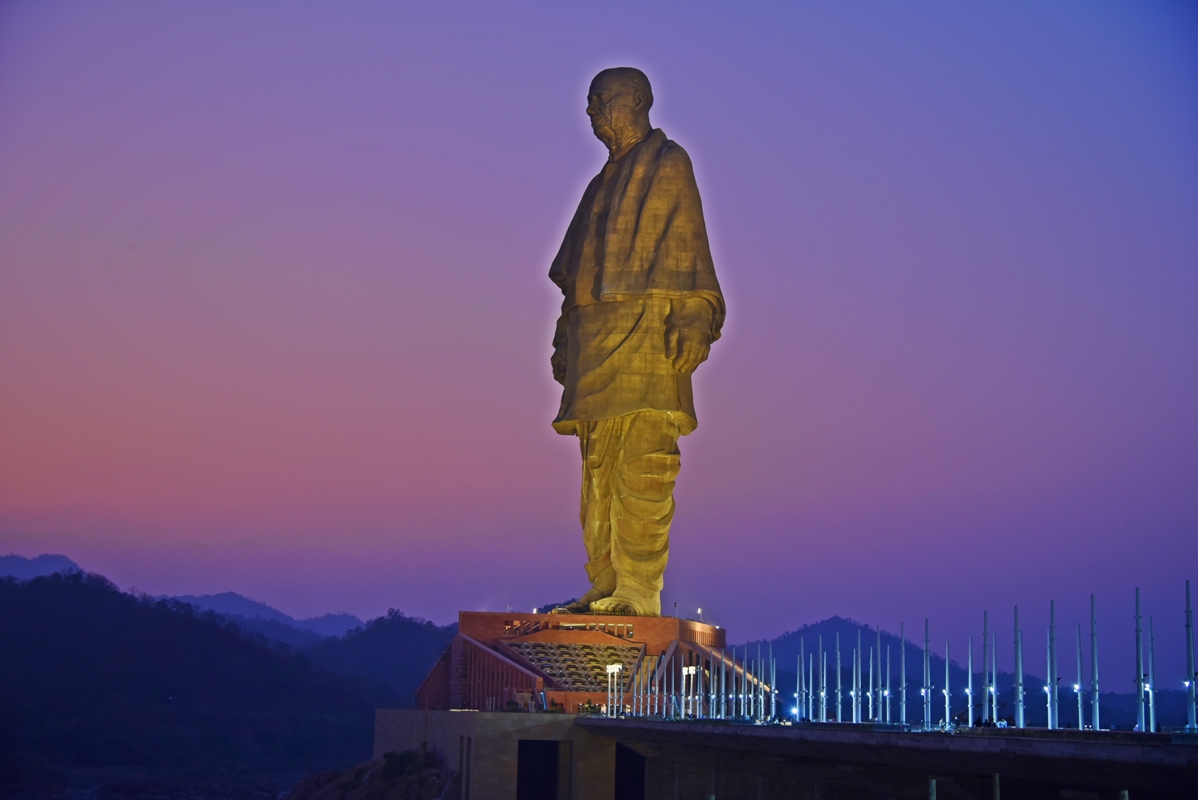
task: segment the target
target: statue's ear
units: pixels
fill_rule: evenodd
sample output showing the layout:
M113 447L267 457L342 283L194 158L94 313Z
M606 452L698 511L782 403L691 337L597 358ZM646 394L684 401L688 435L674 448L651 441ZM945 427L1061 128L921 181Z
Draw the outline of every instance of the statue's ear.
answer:
M647 109L647 99L644 93L639 90L633 90L632 103L633 109L639 113L644 113Z

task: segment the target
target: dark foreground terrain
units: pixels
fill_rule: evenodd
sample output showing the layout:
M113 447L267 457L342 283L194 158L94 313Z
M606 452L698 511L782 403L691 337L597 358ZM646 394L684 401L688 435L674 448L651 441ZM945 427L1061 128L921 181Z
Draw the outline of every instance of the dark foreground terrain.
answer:
M435 626L394 613L325 646L314 658L244 631L219 616L184 604L123 593L102 577L76 572L21 580L0 579L0 797L157 798L279 798L311 773L346 768L371 756L374 708L403 705L414 675L427 671L429 664L417 663L449 636ZM403 659L404 645L393 640L396 631L418 633L419 643L398 679L370 680L387 674L386 658ZM334 674L343 661L349 674Z

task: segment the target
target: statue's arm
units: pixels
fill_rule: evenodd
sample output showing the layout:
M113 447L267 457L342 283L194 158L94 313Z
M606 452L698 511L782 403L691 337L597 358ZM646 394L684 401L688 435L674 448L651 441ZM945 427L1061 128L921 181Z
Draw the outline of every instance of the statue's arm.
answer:
M701 296L674 298L669 316L666 321L666 354L677 371L684 374L693 373L701 363L707 359L713 339L716 311L710 301Z
M567 363L567 320L566 313L562 312L557 322L553 342L553 353L551 357L551 364L554 380L564 385L566 377Z

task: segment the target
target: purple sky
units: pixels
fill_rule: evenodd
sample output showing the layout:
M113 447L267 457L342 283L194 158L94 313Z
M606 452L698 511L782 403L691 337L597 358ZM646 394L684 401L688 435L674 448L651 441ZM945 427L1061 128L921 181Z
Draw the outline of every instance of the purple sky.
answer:
M696 377L700 429L685 440L665 605L724 624L739 642L839 613L893 630L931 618L935 640L980 632L983 608L1001 619L1000 664L1008 670L1010 606L1023 607L1030 670L1043 672L1042 627L1055 597L1062 627L1086 618L1090 592L1098 593L1110 689L1130 688L1132 590L1141 585L1160 640L1162 676L1180 675L1183 580L1198 579L1198 12L1185 3L820 3L767 6L670 4L338 4L147 3L6 4L0 8L0 552L62 552L125 586L155 593L241 592L299 616L343 609L367 617L395 607L445 623L460 609L528 608L582 591L578 446L549 428L559 397L547 363L558 298L545 273L583 187L605 158L583 115L588 80L604 66L639 65L655 84L654 122L693 156L729 314L724 336Z

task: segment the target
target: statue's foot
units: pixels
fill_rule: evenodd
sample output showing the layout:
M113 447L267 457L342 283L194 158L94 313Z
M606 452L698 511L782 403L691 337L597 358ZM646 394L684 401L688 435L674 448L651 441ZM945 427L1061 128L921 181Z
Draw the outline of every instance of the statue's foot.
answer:
M599 615L618 616L642 616L637 606L631 602L611 597L607 597L590 604L590 613Z
M632 582L619 584L615 591L609 596L590 603L590 613L617 616L660 616L660 593L647 590Z
M593 579L591 588L577 600L564 606L553 608L550 613L563 614L589 614L593 603L611 595L617 590L617 578L614 570L609 564Z
M590 590L577 600L564 606L560 606L552 609L550 613L559 614L589 614L593 603L606 597L610 592L605 592L601 589L593 586Z
M584 603L581 599L563 606L558 606L550 610L551 614L590 614L590 603Z

